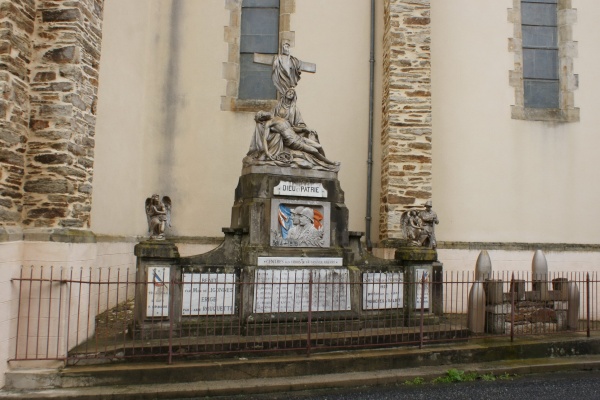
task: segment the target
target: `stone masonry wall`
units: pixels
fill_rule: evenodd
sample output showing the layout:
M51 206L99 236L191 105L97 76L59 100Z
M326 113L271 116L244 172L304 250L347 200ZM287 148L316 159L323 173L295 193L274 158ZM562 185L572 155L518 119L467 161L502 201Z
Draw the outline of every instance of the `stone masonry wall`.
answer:
M34 0L0 0L0 221L3 226L18 226L21 221L22 204L23 196L22 190L25 164L25 149L28 135L29 115L29 98L28 69L32 54L31 36L34 30L34 13L35 7Z
M90 222L95 120L100 53L103 0L50 1L36 0L35 29L33 40L34 57L30 69L30 136L27 146L24 191L23 227L28 228L89 228Z
M431 35L430 26L430 0L385 0L384 13L383 76L382 133L381 137L382 151L382 172L380 214L380 240L401 238L400 215L407 207L421 205L431 198L431 133L431 91L430 48Z

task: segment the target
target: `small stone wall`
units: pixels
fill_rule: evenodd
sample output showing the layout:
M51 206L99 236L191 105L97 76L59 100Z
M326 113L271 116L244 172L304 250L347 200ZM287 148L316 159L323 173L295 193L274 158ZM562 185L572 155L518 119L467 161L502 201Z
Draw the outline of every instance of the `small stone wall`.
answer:
M519 280L514 281L515 287L507 292L502 292L504 282L500 280L486 280L484 287L486 295L486 321L485 332L495 334L510 333L512 323L514 332L520 334L529 334L555 332L568 329L567 315L569 307L567 284L566 280L559 279L552 283L555 290L547 290L544 286L548 282L534 282L534 291L525 291L525 281Z

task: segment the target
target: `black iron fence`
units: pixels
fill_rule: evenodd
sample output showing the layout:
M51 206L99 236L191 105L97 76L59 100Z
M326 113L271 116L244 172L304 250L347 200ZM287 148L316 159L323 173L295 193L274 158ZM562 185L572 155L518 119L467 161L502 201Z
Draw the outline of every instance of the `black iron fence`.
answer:
M580 332L600 331L600 311L597 306L599 281L597 273L551 273L538 277L524 272L500 272L475 283L473 273L459 272L411 274L413 280L407 281L403 273L386 271L348 273L344 268L328 274L313 273L308 269L259 271L247 282L234 273L185 274L178 280L158 271L146 281L136 281L135 269L73 269L32 267L22 269L20 278L12 280L19 292L13 360L64 360L69 363L111 361L156 358L170 362L177 358L194 358L236 353L240 355L270 352L310 353L327 350L425 344L481 337L505 336L512 338L527 335Z

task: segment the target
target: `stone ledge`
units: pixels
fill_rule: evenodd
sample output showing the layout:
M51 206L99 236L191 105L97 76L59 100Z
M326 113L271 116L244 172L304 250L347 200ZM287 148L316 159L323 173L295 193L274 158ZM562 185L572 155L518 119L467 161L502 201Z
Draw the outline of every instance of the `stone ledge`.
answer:
M17 227L8 227L0 226L0 243L5 242L23 241L23 233L21 228Z
M65 228L57 228L55 229L28 229L23 231L23 241L30 241L55 242L68 243L97 243L96 236L92 231L86 230L81 230Z
M147 240L136 245L134 249L134 253L137 257L154 258L178 258L180 257L177 246L175 244L165 240Z
M517 251L530 251L541 250L545 252L562 252L566 251L577 252L596 252L600 251L600 244L551 243L529 243L507 242L465 242L437 241L438 249L480 250L494 250Z
M223 242L223 237L203 236L171 236L167 235L166 240L169 242L181 244L202 244L217 245ZM138 243L147 240L148 236L142 236L138 235L134 236L96 234L96 239L98 243Z
M337 179L337 172L317 170L286 167L282 167L263 165L265 166L251 166L243 168L241 175L256 174L266 174L282 176L304 177L308 178Z
M528 108L520 106L511 106L511 118L514 119L534 121L543 121L566 122L580 122L580 112L579 108L565 109L542 109Z

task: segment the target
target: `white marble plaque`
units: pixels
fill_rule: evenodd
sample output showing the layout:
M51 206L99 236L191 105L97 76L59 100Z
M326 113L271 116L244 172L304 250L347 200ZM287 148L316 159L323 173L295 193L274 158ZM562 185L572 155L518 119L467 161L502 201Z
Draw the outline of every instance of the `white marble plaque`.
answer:
M310 303L310 311L338 311L351 309L349 275L347 269L291 270L255 270L255 280L253 309L254 313L275 313L308 312ZM312 273L312 298L310 294L310 279Z
M326 198L328 193L321 183L299 183L293 182L281 181L278 185L274 187L274 195L307 197Z
M321 257L258 257L258 266L297 266L295 267L304 266L343 266L343 258Z
M417 281L415 297L416 296L415 309L421 309L421 300L422 288L423 284L422 281L424 275L425 277L425 286L423 292L423 308L428 310L429 306L430 278L430 269L415 269L416 283Z
M147 271L147 286L146 317L165 317L169 316L169 298L170 292L169 288L170 276L170 267L149 267Z
M403 308L403 273L363 273L363 310L392 309Z
M183 274L183 283L182 316L212 315L230 315L234 314L235 308L235 274L211 273L206 274L196 273Z

